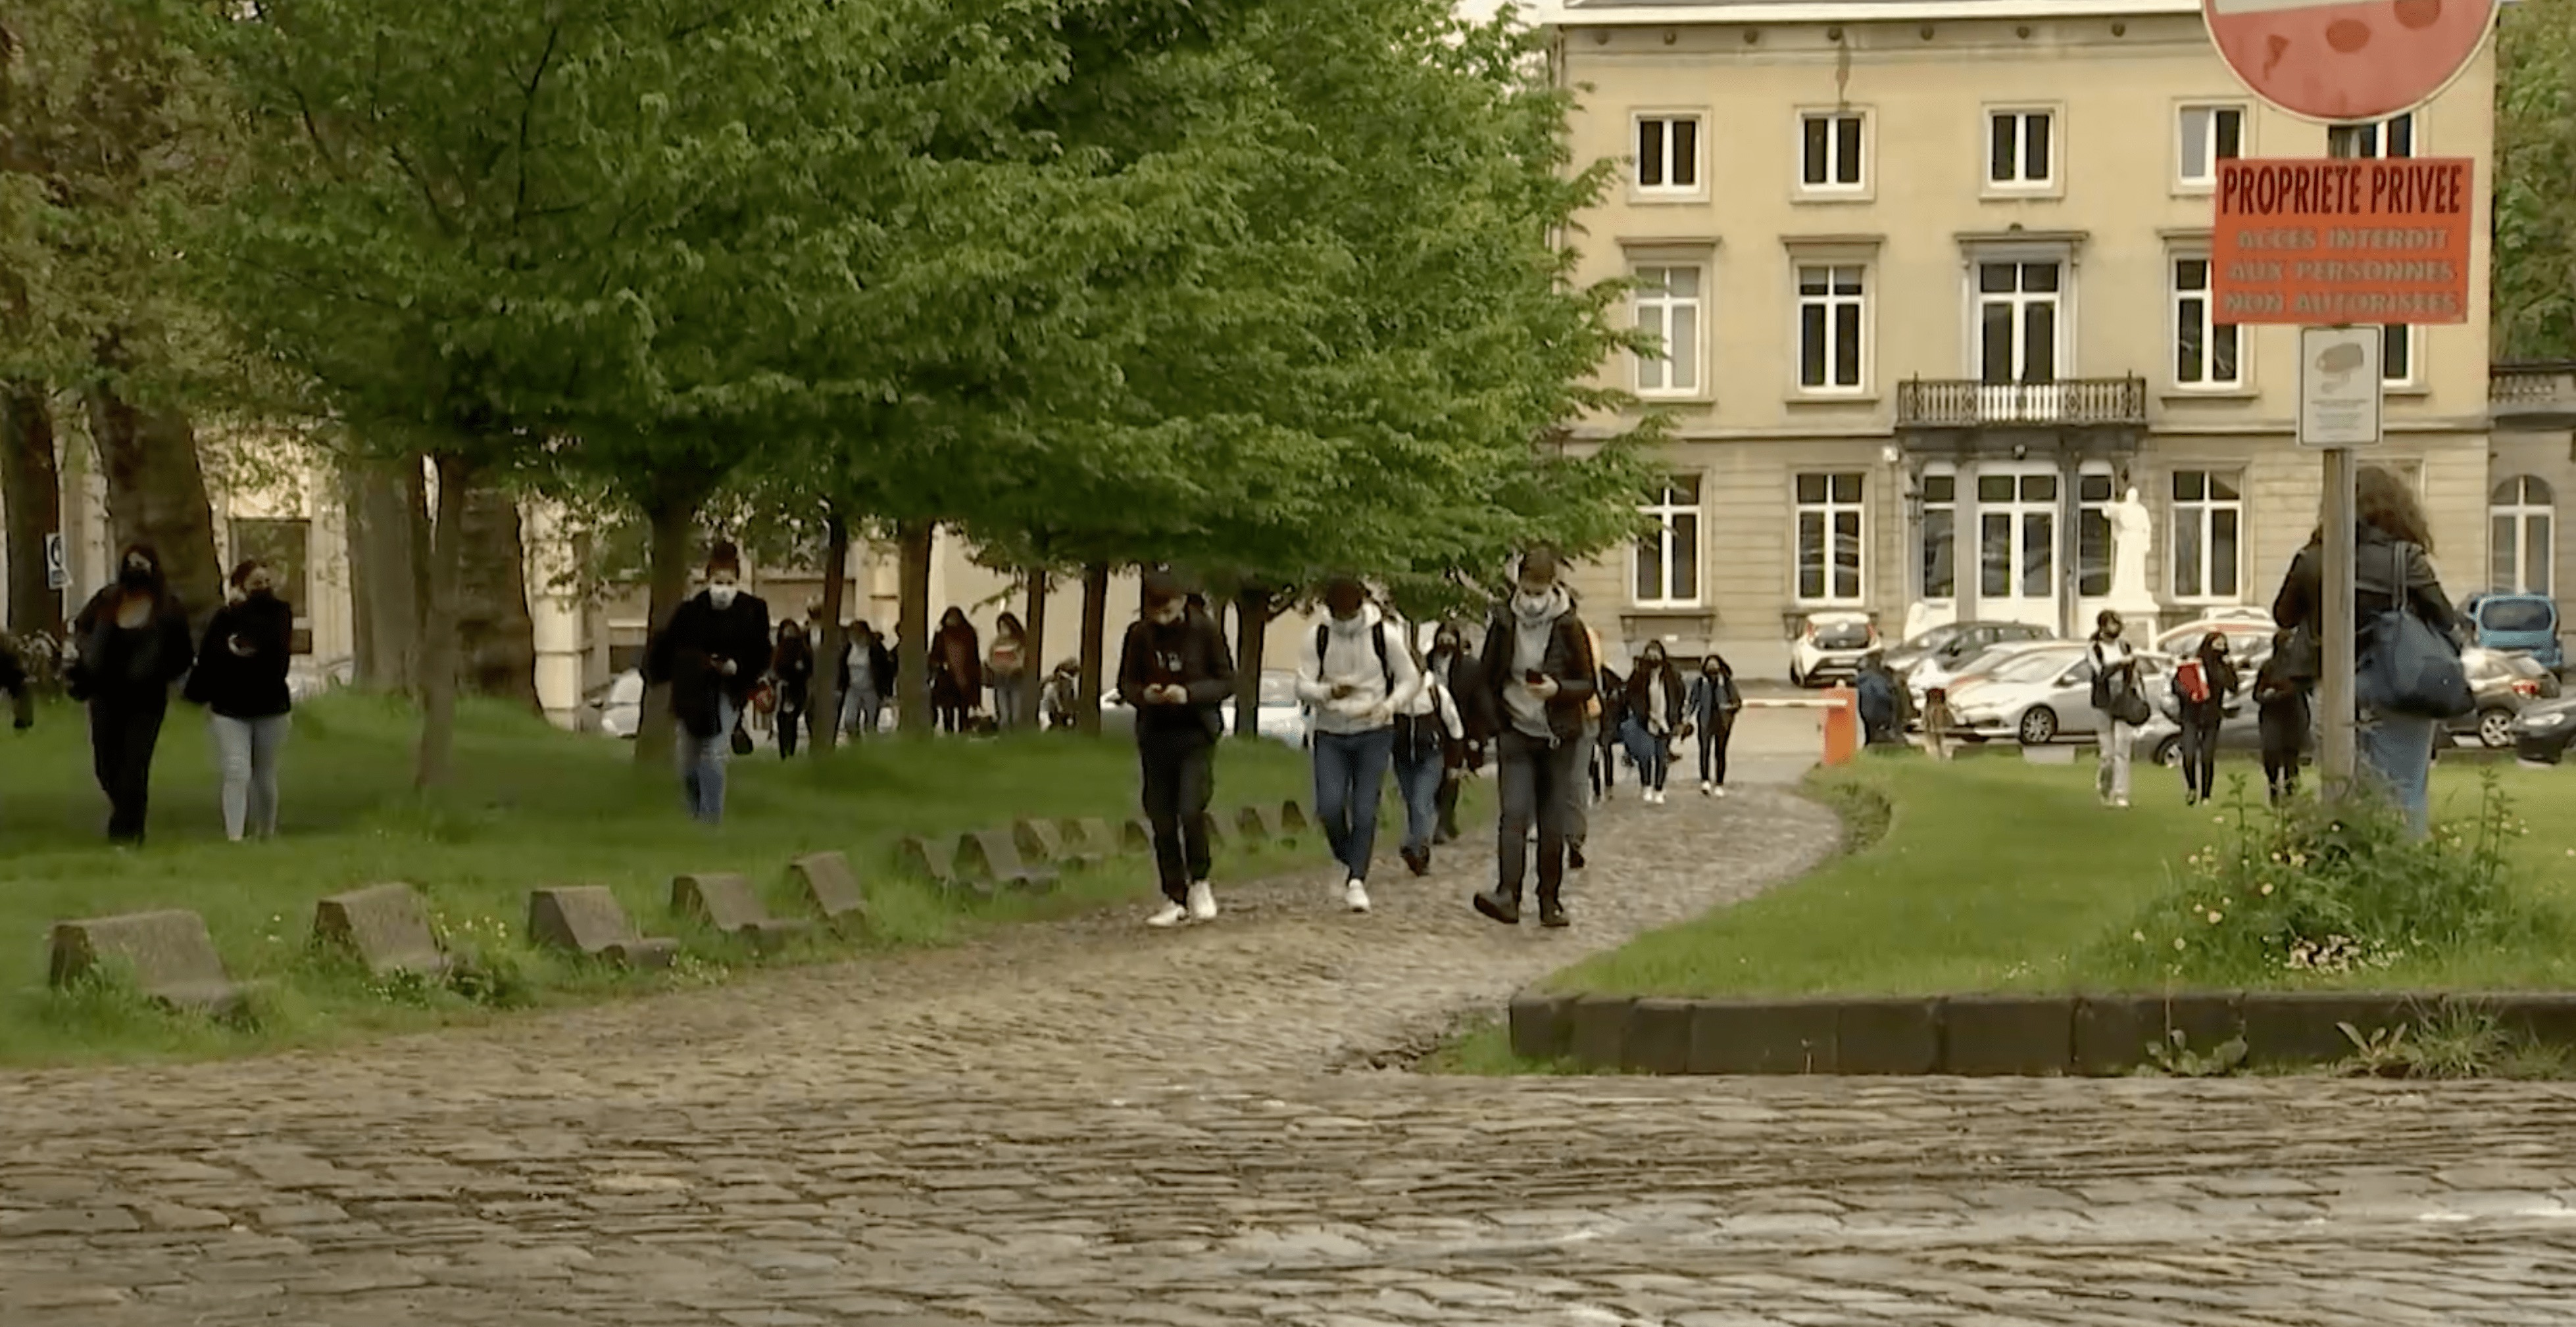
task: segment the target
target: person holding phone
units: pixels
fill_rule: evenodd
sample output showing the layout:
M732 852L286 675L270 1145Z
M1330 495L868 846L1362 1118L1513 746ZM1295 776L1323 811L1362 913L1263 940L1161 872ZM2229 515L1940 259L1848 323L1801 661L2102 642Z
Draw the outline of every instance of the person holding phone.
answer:
M1328 617L1301 652L1297 685L1299 697L1313 708L1312 756L1317 814L1334 855L1345 870L1344 904L1354 914L1371 910L1366 885L1374 849L1383 784L1396 747L1399 714L1409 714L1423 684L1410 650L1370 602L1365 585L1348 575L1332 578L1324 593Z
M1234 691L1234 666L1222 632L1210 613L1192 612L1176 576L1158 569L1142 578L1140 616L1126 632L1117 675L1120 696L1135 709L1143 808L1151 826L1159 881L1166 902L1146 922L1157 929L1211 920L1218 914L1209 878L1212 868L1207 812L1213 793L1213 753L1222 726L1221 705Z
M1512 593L1493 618L1481 656L1489 681L1479 703L1493 715L1501 802L1496 885L1472 899L1477 912L1499 924L1514 925L1519 922L1532 823L1538 828L1537 899L1541 925L1557 929L1570 923L1561 897L1569 835L1579 830L1580 800L1586 795L1587 705L1593 699L1599 670L1587 633L1561 580L1561 563L1552 549L1536 546L1523 555Z
M721 822L725 804L728 743L772 652L770 617L765 601L740 590L741 562L735 544L720 540L712 546L705 570L706 588L676 608L669 622L649 642L642 672L648 684L669 685L671 710L677 722L677 756L690 816L710 826Z

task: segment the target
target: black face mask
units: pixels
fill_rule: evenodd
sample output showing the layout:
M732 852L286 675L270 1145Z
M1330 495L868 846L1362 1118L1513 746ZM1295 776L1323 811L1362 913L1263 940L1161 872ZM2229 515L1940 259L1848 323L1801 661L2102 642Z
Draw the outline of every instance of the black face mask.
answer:
M137 566L129 564L122 569L119 579L120 584L127 589L149 589L154 584L154 571L148 566Z

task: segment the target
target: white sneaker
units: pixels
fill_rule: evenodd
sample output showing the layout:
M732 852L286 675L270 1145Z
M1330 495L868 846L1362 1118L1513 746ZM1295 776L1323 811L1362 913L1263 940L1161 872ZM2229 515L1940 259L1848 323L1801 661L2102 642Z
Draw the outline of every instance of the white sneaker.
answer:
M1704 796L1711 796L1715 794L1716 790L1715 786L1712 782L1703 780L1700 784L1700 788Z
M1347 882L1344 893L1346 905L1350 912L1364 914L1370 911L1370 900L1364 882L1355 878Z
M1170 928L1178 925L1187 919L1189 915L1188 911L1181 903L1167 902L1145 921L1148 926L1158 928Z
M2110 803L2114 809L2129 809L2131 800L2124 796L2115 796Z
M1727 797L1727 790L1723 786L1719 786L1714 789L1714 796L1721 799Z
M1188 893L1188 914L1192 920L1203 921L1212 920L1218 913L1210 884L1204 880L1191 884Z

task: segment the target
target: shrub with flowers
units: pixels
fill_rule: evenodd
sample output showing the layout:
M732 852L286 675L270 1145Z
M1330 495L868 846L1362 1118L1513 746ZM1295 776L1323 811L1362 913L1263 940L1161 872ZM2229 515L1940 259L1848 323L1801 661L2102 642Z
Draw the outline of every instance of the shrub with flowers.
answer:
M2513 927L2517 908L2507 844L2526 832L2493 774L2488 773L2473 820L2440 824L2428 840L2411 839L2401 815L2383 803L2294 801L2271 810L2252 803L2243 776L2232 780L2224 841L2193 852L2177 871L2173 887L2109 946L2123 954L2122 966L2178 980L2209 982L2289 973L2327 977L2392 968L2417 955L2429 956L2496 938Z

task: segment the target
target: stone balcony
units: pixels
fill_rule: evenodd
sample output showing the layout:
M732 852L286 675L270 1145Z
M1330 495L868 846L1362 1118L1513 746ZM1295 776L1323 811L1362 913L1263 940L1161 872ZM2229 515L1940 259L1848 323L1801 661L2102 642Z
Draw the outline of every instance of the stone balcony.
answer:
M2502 431L2550 431L2576 428L2576 361L2501 362L2490 368L2490 403L2493 426Z

